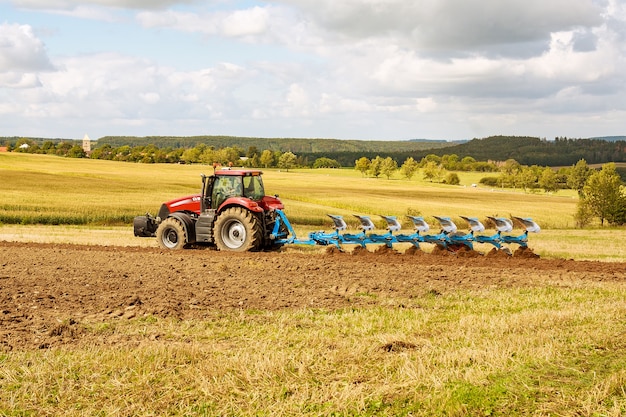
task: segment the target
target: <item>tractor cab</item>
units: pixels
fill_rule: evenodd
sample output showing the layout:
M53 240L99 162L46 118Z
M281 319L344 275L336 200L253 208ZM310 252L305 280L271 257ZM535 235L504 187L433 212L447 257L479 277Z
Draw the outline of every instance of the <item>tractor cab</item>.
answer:
M261 177L261 171L249 170L217 170L213 176L203 176L203 184L202 201L203 203L202 212L209 209L218 210L228 198L240 197L246 198L258 202L262 200L265 196L264 188Z

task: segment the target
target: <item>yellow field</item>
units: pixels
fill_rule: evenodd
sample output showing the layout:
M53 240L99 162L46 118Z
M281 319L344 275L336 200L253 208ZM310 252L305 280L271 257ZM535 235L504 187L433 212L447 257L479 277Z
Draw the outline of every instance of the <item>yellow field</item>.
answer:
M438 229L433 215L453 217L461 230L468 227L459 215L474 216L483 219L489 215L531 217L542 227L542 234L531 236L532 245L541 255L581 259L626 260L626 249L613 243L626 240L626 228L576 230L573 215L576 209L577 197L572 191L560 191L553 195L487 187L473 187L485 173L459 173L461 186L452 186L425 182L419 173L411 181L397 177L366 178L354 169L299 169L287 172L276 170L265 170L264 180L267 194L278 194L285 204L287 215L298 231L332 228L327 213L344 215L350 227L358 227L351 214L369 214L380 228L385 227L376 215L397 215L409 230L411 226L404 216L408 214L419 214L425 217L433 229ZM212 167L203 165L140 164L13 153L2 153L0 157L0 225L0 238L9 239L15 235L69 235L70 241L72 233L37 226L19 230L13 225L79 225L84 237L84 227L90 227L93 232L114 237L117 243L147 245L132 237L131 225L133 217L148 212L155 214L162 202L181 196L200 192L200 173L212 173ZM127 229L129 242L119 242Z

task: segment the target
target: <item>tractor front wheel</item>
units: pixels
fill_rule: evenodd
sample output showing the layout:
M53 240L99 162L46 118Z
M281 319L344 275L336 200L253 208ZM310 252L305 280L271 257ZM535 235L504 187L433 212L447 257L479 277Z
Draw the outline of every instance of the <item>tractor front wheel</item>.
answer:
M248 210L241 207L233 207L226 210L219 215L215 222L215 244L219 250L241 252L259 250L262 240L262 227L258 218Z
M183 249L187 245L188 239L186 231L181 221L173 217L168 217L159 226L156 232L157 241L160 247L164 249L177 250Z

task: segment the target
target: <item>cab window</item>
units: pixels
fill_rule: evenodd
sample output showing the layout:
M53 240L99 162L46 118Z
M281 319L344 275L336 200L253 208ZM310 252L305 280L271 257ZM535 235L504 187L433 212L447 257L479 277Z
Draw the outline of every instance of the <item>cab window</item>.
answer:
M245 176L243 178L244 196L249 198L253 200L260 200L264 195L264 190L262 182L260 176Z
M216 178L213 188L212 199L214 208L218 208L227 198L238 196L242 196L242 186L241 177L232 176L224 176Z

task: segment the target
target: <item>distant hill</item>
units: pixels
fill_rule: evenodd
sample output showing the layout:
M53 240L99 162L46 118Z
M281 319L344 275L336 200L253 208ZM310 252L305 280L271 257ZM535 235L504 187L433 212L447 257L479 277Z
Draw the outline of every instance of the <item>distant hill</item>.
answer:
M306 154L356 152L368 153L397 152L406 152L440 148L454 145L450 142L421 140L417 141L375 141L330 139L274 138L239 137L227 136L200 136L186 137L164 136L135 137L117 136L105 136L97 140L98 146L107 144L113 147L127 146L144 146L152 144L160 148L191 148L201 144L217 148L230 147L237 147L247 151L250 147L254 147L261 151L267 149L274 151L291 152L298 154Z
M600 140L612 142L621 141L626 141L626 136L605 136L601 137L597 137L589 138L587 139L596 140Z
M470 140L455 140L451 141L447 140L427 139L410 139L407 141L411 142L415 142L436 143L445 143L451 145L453 145L465 143L469 141Z
M553 141L549 141L534 137L494 136L481 139L474 139L466 143L441 149L433 150L433 154L439 155L448 154L455 154L462 158L466 156L470 156L479 161L493 160L502 161L509 159L514 159L524 165L559 166L572 165L581 159L585 159L590 164L613 162L626 162L626 141L610 141L598 139L574 139L558 138Z

